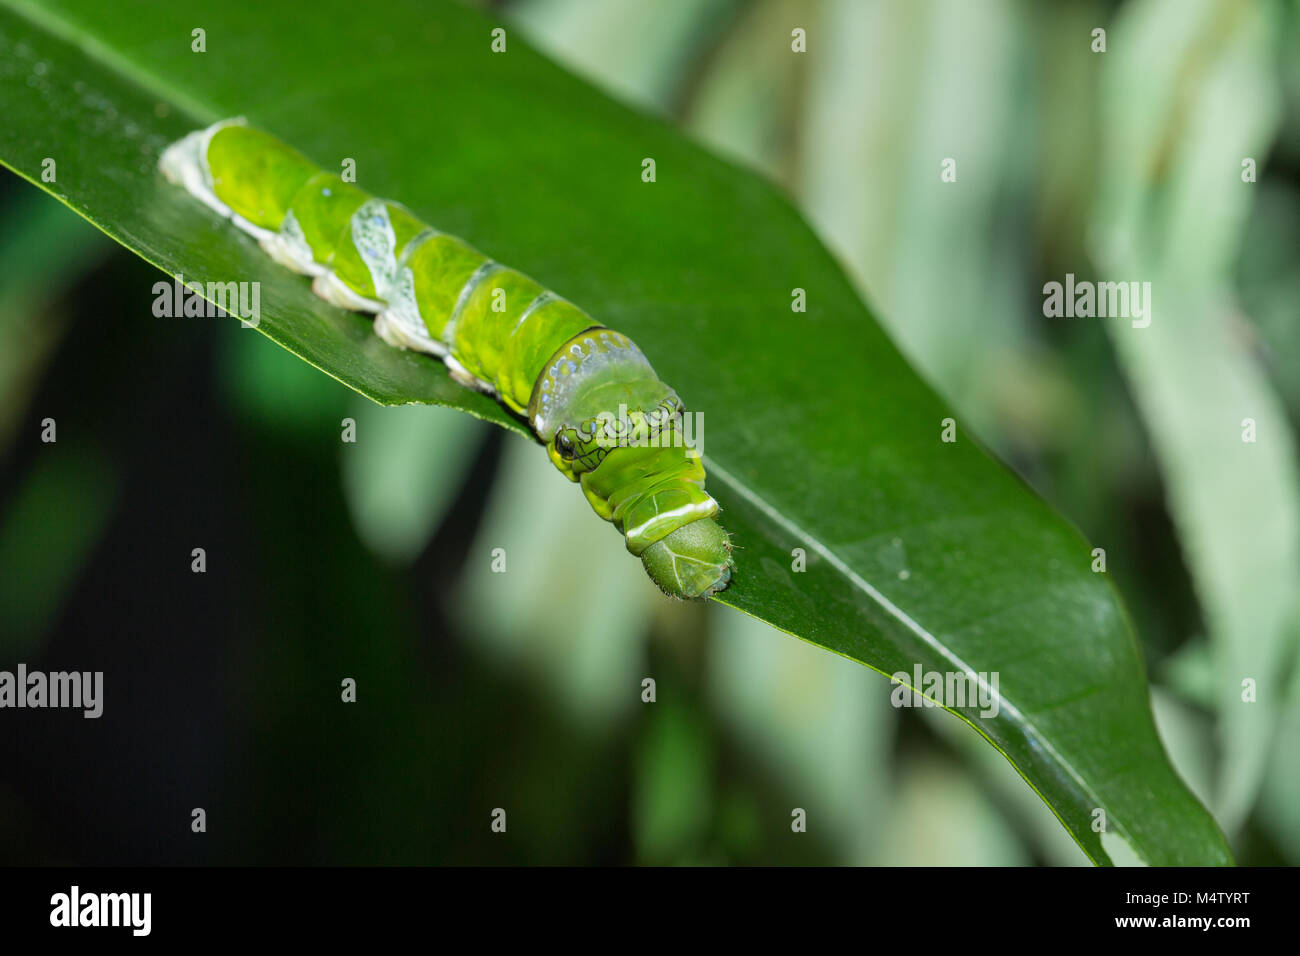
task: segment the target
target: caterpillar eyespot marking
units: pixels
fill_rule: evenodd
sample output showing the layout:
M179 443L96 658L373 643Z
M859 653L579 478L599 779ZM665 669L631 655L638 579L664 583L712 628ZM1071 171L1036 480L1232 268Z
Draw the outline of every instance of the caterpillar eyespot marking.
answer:
M254 239L277 264L312 278L312 291L333 305L375 315L375 332L389 345L430 354L443 361L456 383L486 393L528 422L558 471L580 485L597 516L614 524L657 586L677 598L702 598L728 587L734 568L729 537L717 521L718 505L706 491L702 459L688 447L682 403L672 388L658 379L644 353L626 336L600 325L579 308L522 273L489 259L464 241L425 224L400 203L375 197L321 168L283 142L235 117L189 134L167 148L158 162L163 175Z

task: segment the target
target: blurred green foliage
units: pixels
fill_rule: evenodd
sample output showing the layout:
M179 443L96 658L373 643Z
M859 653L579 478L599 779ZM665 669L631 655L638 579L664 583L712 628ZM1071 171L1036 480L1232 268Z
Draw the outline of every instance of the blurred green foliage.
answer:
M1300 20L1294 3L1259 3L1269 28L1246 33L1249 93L1213 100L1225 58L1162 42L1163 57L1142 56L1141 36L1179 37L1244 13L1228 1L1036 4L1023 0L666 2L524 0L493 5L556 58L636 104L669 115L703 141L779 180L818 228L915 365L1044 496L1101 543L1144 642L1162 734L1180 773L1222 817L1241 863L1300 863L1300 617L1294 576L1295 438L1300 431ZM466 417L423 407L377 417L341 386L253 334L204 334L212 380L199 382L229 434L236 474L201 487L230 495L248 529L246 589L230 670L248 716L229 725L236 768L224 785L226 815L245 824L215 840L208 859L247 862L501 862L1082 864L1086 859L1006 761L946 714L892 709L878 675L730 611L662 602L618 543L534 450ZM1169 318L1170 347L1144 357L1104 321L1043 318L1040 286L1066 273L1141 277L1158 266L1114 242L1117 218L1143 233L1154 202L1177 208L1214 199L1213 185L1189 177L1144 200L1145 179L1104 160L1109 135L1126 123L1191 164L1210 149L1184 126L1162 134L1169 107L1134 96L1138 75L1185 88L1191 111L1253 122L1260 182L1246 187L1227 170L1233 221L1166 267L1199 294L1200 324ZM6 469L0 533L0 576L25 560L11 542L32 521L50 529L38 586L0 608L11 647L33 648L43 632L57 646L59 607L98 574L92 547L109 522L121 464L120 435L102 422L46 475L22 451L34 438L0 430ZM72 317L94 230L71 221L52 252L36 257L21 298L0 288L0 422L34 422L84 360L47 340L60 315ZM1210 410L1199 405L1229 373L1264 404L1280 439L1267 495L1240 462L1222 461L1221 484L1203 485L1205 460L1168 440L1183 433L1194 450ZM87 858L112 841L103 832L62 843L28 791L11 779L1 786L0 835L0 859ZM489 553L546 555L562 528L585 563L520 560L514 588L491 588ZM1221 676L1255 666L1270 697L1242 730ZM914 180L935 175L935 156L958 156L963 202L936 208ZM526 807L540 817L504 843L465 807ZM135 344L160 334L141 299L104 302ZM1239 586L1230 575L1260 540L1278 540L1275 561ZM41 217L6 207L5 234L40 249ZM357 676L367 706L351 710L333 704L341 674ZM802 60L785 55L790 27L803 26L820 55ZM348 416L373 440L339 447L338 430ZM645 675L667 689L652 708L637 704ZM806 838L788 832L791 807L809 811ZM1162 374L1185 404L1150 398ZM167 846L142 859L192 859L192 850ZM562 596L585 581L581 621ZM118 251L104 269L121 274L140 267ZM1108 29L1108 53L1089 51L1093 28ZM1137 210L1124 220L1113 197L1126 189Z

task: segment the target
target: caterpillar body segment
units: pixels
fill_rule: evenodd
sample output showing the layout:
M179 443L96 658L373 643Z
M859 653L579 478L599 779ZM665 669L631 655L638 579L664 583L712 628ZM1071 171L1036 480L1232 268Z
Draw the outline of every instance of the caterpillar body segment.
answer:
M401 204L372 196L267 134L233 118L192 133L170 146L159 160L163 174L254 238L277 263L312 278L312 291L337 306L376 315L375 332L392 345L440 357L458 383L490 394L515 413L524 415L558 471L579 484L595 512L623 532L629 552L640 556L649 575L666 593L676 597L704 597L728 586L733 568L729 538L716 520L718 505L706 491L702 460L687 448L682 426L683 404L673 389L658 378L645 355L627 336L599 324L579 308L522 273L490 259L464 241L427 225ZM611 440L612 435L640 437L632 441Z

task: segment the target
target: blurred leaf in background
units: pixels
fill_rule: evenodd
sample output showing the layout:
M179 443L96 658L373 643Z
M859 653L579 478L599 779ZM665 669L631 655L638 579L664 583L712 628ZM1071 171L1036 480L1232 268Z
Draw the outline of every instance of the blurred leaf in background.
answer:
M0 460L12 461L11 443L20 422L29 422L40 431L49 451L21 478L9 471L17 482L11 506L0 518L0 580L7 584L0 592L0 655L15 660L32 653L59 609L111 514L116 478L100 449L77 438L71 420L63 419L64 444L57 445L59 421L30 407L41 376L66 331L67 295L72 287L113 248L108 239L67 209L27 189L0 210ZM40 549L31 548L32 541L41 541Z
M641 705L641 681L646 676L641 644L652 613L664 599L636 561L627 561L624 540L602 523L589 521L589 504L533 445L513 441L505 448L501 475L490 500L482 528L469 552L456 598L459 624L477 643L511 669L523 663L580 725L597 734ZM685 605L670 605L673 627L693 617Z
M1105 147L1094 234L1095 260L1109 278L1150 282L1150 325L1103 319L1125 366L1168 487L1173 518L1208 622L1213 650L1221 761L1213 806L1226 830L1238 832L1254 804L1282 710L1300 632L1296 629L1300 574L1300 479L1291 423L1255 352L1255 334L1235 295L1232 281L1244 226L1258 191L1247 166L1267 157L1280 117L1276 64L1281 6L1235 0L1138 0L1126 7L1112 34L1117 48L1107 59L1102 102Z
M388 409L356 397L350 404L348 417L354 422L357 441L341 445L341 468L350 510L359 535L376 554L398 564L409 564L424 548L452 505L453 495L473 464L475 453L485 436L485 425L475 419L437 406L404 406Z
M57 301L71 283L113 248L109 240L67 209L27 189L5 206L0 216L0 450L7 446L16 422L49 355L64 333L64 320Z

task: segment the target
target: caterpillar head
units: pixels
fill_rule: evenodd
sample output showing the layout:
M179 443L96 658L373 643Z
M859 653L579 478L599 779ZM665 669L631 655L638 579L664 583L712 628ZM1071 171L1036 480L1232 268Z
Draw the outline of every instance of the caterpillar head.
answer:
M564 423L557 426L547 445L551 460L559 470L572 480L599 467L611 450L621 447L653 446L660 440L667 442L682 413L680 399L670 391L652 408L620 408L616 411L601 411L578 424Z
M593 418L577 425L565 424L558 427L547 444L547 450L553 465L571 480L576 481L581 475L598 467L608 453L608 447L602 440L598 422Z
M611 449L628 443L628 433L644 430L651 420L662 416L665 404L676 410L680 403L670 387L660 382L639 348L626 336L598 326L573 337L556 351L536 380L527 413L536 434L546 443L553 465L573 481L598 467Z

